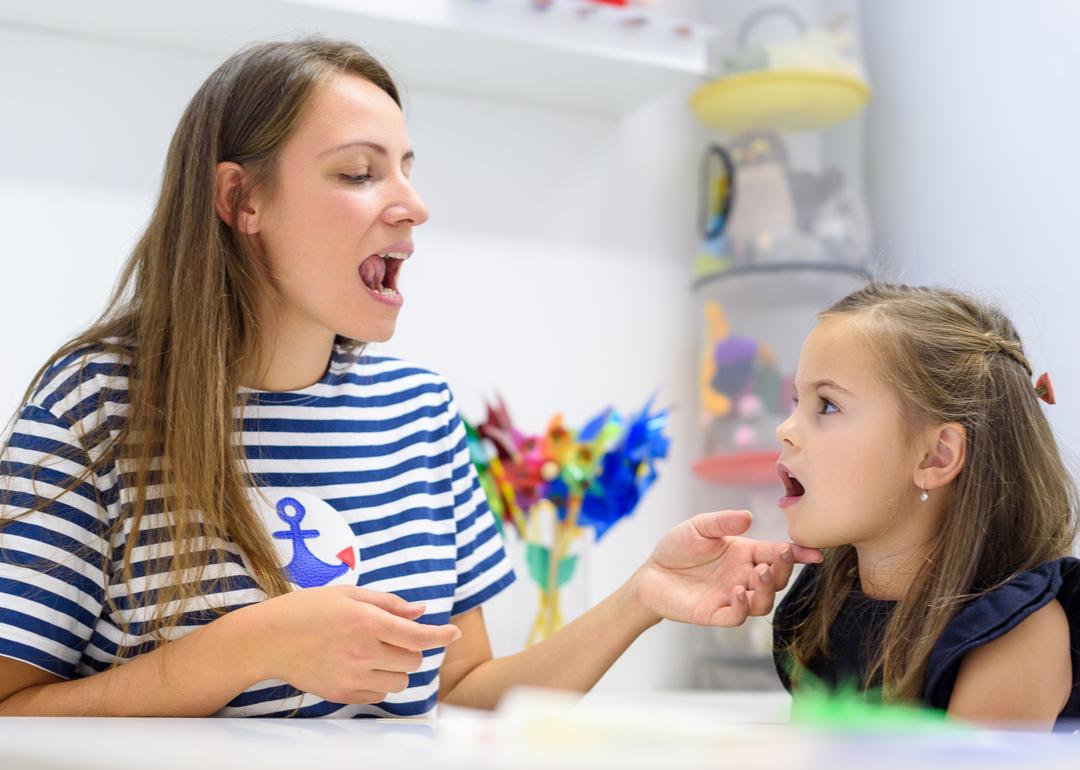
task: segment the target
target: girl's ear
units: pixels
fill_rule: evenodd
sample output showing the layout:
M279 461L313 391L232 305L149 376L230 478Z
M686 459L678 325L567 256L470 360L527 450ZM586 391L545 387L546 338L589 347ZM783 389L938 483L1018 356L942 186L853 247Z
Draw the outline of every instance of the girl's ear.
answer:
M219 162L216 168L216 183L214 200L216 213L220 219L232 228L242 234L253 235L259 232L259 222L258 211L252 200L249 191L245 189L248 175L242 166L234 162Z
M966 454L966 429L958 423L947 423L929 430L926 435L929 448L915 473L914 483L923 489L930 490L943 487L955 479L964 466Z

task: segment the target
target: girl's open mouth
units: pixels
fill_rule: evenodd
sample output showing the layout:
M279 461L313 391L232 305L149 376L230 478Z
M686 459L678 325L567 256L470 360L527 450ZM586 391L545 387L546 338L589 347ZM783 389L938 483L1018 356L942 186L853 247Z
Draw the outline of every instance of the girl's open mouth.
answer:
M779 501L779 507L785 508L795 504L805 493L805 489L803 485L790 471L787 467L782 464L777 464L778 475L784 486L785 492L784 496Z

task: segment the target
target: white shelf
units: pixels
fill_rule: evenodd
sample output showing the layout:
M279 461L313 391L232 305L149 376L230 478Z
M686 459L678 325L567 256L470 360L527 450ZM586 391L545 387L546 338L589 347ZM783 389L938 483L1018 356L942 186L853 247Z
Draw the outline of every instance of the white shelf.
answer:
M125 43L203 52L222 57L248 42L314 33L349 39L370 49L409 89L431 89L507 101L616 116L673 89L692 89L706 73L706 47L712 29L652 14L599 5L581 19L582 0L556 0L546 12L535 12L527 0L122 0L23 0L0 3L0 26L21 27ZM624 23L633 15L646 21L636 27ZM676 25L685 27L683 36L673 32Z

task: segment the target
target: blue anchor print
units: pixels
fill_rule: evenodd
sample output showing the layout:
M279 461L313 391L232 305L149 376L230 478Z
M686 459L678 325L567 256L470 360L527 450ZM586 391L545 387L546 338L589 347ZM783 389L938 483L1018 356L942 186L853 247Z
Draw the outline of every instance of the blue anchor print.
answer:
M308 548L304 540L320 536L320 531L315 529L301 529L301 523L306 514L306 509L299 501L291 497L284 497L276 505L277 514L289 527L289 531L276 531L271 534L276 539L288 539L293 541L293 558L284 568L287 575L292 582L303 588L323 586L349 571L352 560L352 549L348 548L339 553L342 563L335 565L325 563L316 557ZM289 512L290 507L295 513Z

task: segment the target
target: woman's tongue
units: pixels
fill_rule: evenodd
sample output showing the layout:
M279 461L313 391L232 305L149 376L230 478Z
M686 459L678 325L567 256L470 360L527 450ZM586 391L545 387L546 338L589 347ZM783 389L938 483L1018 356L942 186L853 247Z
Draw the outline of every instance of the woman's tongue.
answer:
M383 284L386 268L383 258L377 255L372 255L365 260L361 265L359 270L362 280L368 288L374 291L379 291L383 289Z

